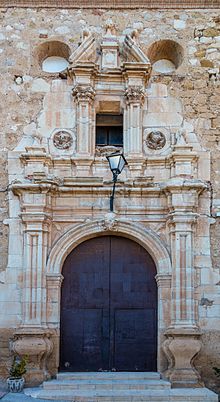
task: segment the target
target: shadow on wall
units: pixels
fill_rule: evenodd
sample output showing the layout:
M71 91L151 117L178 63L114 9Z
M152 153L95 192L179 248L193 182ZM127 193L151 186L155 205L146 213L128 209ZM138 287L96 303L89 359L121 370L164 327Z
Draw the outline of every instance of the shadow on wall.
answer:
M169 73L174 71L182 64L183 58L183 47L176 42L172 40L166 40L160 40L152 44L149 48L147 54L149 58L154 70L158 72L165 73Z

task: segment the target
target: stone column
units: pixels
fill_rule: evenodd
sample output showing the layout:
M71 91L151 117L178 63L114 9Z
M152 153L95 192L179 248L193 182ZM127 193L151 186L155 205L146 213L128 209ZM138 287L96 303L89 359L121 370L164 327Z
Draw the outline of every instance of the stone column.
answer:
M48 252L51 242L51 218L50 214L51 196L51 192L56 188L50 183L44 182L41 180L39 185L35 183L20 184L14 185L13 190L15 194L20 196L21 210L22 210L21 217L23 225L23 274L22 305L23 317L21 327L14 332L14 336L10 346L12 351L22 357L28 355L27 383L31 384L39 384L45 379L49 378L49 374L47 370L47 358L51 354L53 347L53 343L51 339L52 332L47 328L46 317L46 261Z
M94 102L95 92L92 86L88 85L76 85L73 89L73 95L75 99L77 111L76 112L77 120L76 118L77 124L77 168L79 175L88 174L88 170L90 166L93 156L95 145L95 111L93 106Z
M170 228L172 264L173 269L172 286L172 295L174 303L172 305L172 325L177 326L195 326L195 314L194 291L193 252L193 236L192 238L193 226L196 219L196 215L192 213L182 215L175 213L170 216L168 223Z
M168 188L168 206L170 211L168 221L170 232L170 239L172 263L172 285L171 296L172 294L171 324L166 332L167 340L164 346L164 350L167 356L169 363L167 374L174 387L188 387L201 386L200 376L193 365L193 360L200 350L201 346L200 337L201 334L196 322L195 313L194 284L194 259L193 236L194 226L196 222L196 209L198 202L198 195L205 187L203 183L196 180L184 180L179 178L171 179Z
M146 109L146 91L145 91L151 72L151 65L149 60L139 47L136 41L136 34L134 31L131 36L127 35L124 41L124 52L132 57L132 62L127 61L123 63L123 76L125 83L125 99L124 122L124 150L131 174L134 177L142 176L143 172L143 165L145 158L143 152L143 105Z
M126 99L125 122L126 131L125 136L124 150L126 154L129 154L131 158L139 157L142 156L142 106L144 102L145 96L145 92L143 86L129 86L126 90L125 95Z
M33 213L22 213L22 219L25 225L24 234L24 288L25 290L23 296L23 326L40 326L46 322L46 304L45 297L46 281L45 272L47 253L47 249L49 242L50 217L46 214L41 212L37 214Z
M62 274L56 273L47 273L46 277L47 299L47 306L46 310L47 316L47 325L50 330L52 334L51 338L53 339L54 349L50 359L53 373L54 374L58 373L59 363L59 358L60 326L60 299L61 287L63 279Z
M47 285L47 322L48 326L52 328L55 327L55 328L59 328L60 322L60 289L62 284L63 278L62 274L47 273L46 277Z
M157 274L155 278L157 283L158 289L158 354L157 358L158 362L158 371L163 372L165 368L164 358L162 354L162 349L161 345L163 344L164 338L164 334L167 327L169 327L170 323L171 296L171 274L163 273L161 274Z

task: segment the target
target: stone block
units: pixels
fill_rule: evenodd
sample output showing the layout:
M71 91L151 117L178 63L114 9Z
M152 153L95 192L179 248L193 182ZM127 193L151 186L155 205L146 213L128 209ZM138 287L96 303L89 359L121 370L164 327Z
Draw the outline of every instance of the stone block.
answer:
M168 96L168 92L167 85L159 83L152 83L150 87L148 89L147 94L148 92L148 97L151 98L155 97L158 98L162 97L166 97Z
M167 98L149 98L148 103L148 113L170 113L168 112L177 113L181 113L182 111L182 106L181 101L175 98L169 97L165 97Z
M149 113L145 113L143 117L143 125L146 127L180 127L182 123L183 119L182 114L173 112L175 113L170 112L162 113L155 113L151 112Z

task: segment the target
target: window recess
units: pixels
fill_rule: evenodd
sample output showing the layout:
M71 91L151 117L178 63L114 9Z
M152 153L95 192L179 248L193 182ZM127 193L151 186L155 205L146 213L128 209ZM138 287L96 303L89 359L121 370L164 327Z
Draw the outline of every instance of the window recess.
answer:
M112 146L119 147L123 146L123 115L98 114L97 113L96 120L96 145L101 147L108 146Z

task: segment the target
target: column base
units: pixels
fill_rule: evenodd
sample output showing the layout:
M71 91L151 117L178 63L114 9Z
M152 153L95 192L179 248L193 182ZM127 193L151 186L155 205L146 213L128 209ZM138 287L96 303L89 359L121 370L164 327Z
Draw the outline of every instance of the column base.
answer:
M53 344L50 338L51 334L49 330L45 329L37 328L21 328L16 331L11 342L10 348L13 353L17 355L21 358L25 356L28 356L27 370L25 378L27 385L37 385L50 378L50 374L47 370L47 358L51 353L53 348Z
M183 328L171 328L166 331L165 335L167 339L164 343L164 351L166 355L169 362L168 370L166 371L165 376L169 379L171 383L173 388L187 388L204 387L204 383L202 382L199 374L193 365L193 361L196 356L199 352L201 348L201 341L200 339L201 333L198 328L194 327L190 328Z

